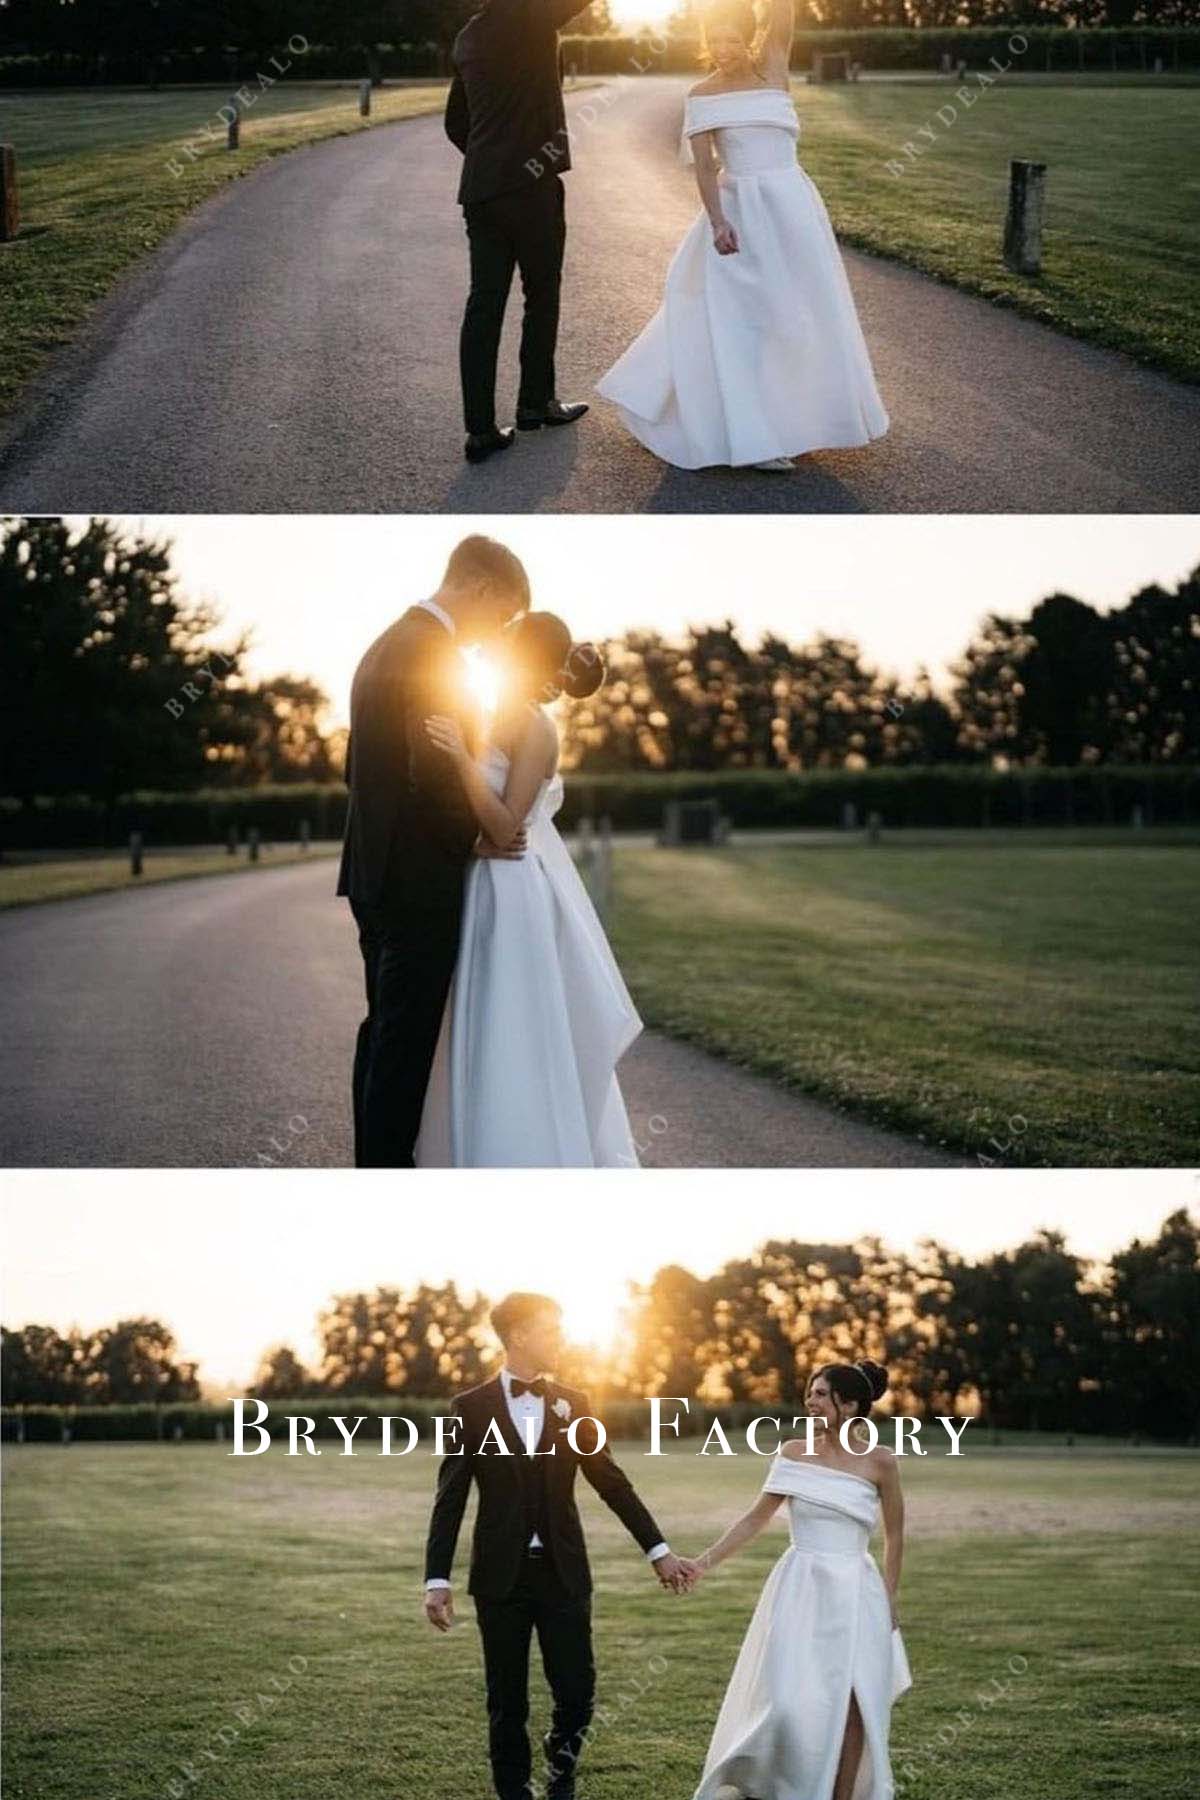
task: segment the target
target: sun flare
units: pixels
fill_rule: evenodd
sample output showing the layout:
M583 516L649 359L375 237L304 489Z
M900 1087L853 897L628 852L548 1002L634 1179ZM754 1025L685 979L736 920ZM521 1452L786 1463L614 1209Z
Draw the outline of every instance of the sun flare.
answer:
M463 651L466 668L466 684L471 694L486 714L490 716L495 712L501 691L501 676L495 665L488 660L479 647L475 646Z

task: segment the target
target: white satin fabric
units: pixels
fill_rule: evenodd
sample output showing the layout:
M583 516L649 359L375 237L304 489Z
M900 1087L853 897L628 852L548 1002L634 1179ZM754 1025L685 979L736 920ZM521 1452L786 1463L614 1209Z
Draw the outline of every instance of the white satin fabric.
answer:
M636 1151L615 1071L620 1058L639 1034L642 1026L585 888L552 819L563 801L563 783L557 774L542 784L527 818L528 848L522 861L476 860L468 874L458 958L425 1101L416 1154L417 1167L636 1167ZM491 785L503 794L509 767L505 754L493 746L480 762Z
M668 272L663 305L639 337L600 381L597 391L617 405L629 430L657 456L676 467L737 466L818 450L862 446L886 433L888 425L838 246L819 193L796 161L799 122L790 96L777 88L689 98L685 107L684 143L701 132L716 132L725 215L738 233L739 253L717 255L707 214L701 213L679 247Z
M891 1800L894 1790L888 1751L891 1703L912 1684L903 1642L891 1625L887 1592L867 1546L879 1514L878 1490L863 1477L779 1456L770 1465L763 1492L787 1496L792 1542L768 1578L744 1640L715 1727L696 1800L712 1800L723 1787L760 1800L831 1800L852 1691L864 1723L865 1746L853 1800Z

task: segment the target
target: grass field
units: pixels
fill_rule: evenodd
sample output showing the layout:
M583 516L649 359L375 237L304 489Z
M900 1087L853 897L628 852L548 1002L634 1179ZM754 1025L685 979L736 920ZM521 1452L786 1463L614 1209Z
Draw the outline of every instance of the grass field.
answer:
M710 851L619 849L609 929L622 967L646 1022L780 1081L998 1165L1193 1165L1200 1157L1200 948L1194 928L1199 861L1195 847L1147 844L1140 848L994 843L966 838L950 846L756 847Z
M359 120L356 85L280 83L244 114L239 151L225 150L225 127L216 115L229 96L226 89L191 88L166 91L94 90L2 94L3 139L17 148L23 231L14 243L0 247L0 288L4 295L4 331L0 340L0 420L12 407L20 388L57 348L70 340L97 301L135 261L159 244L195 206L270 157L303 144L441 108L446 84L429 82L389 87L374 94L372 121ZM204 148L198 160L190 163L180 150L185 141ZM167 165L186 164L178 177Z
M844 240L903 262L1074 334L1118 349L1192 381L1200 379L1200 320L1193 300L1200 273L1200 208L1196 207L1200 144L1200 91L1194 86L1106 85L1101 81L1000 80L983 90L968 77L965 86L980 96L967 106L955 101L954 84L871 81L848 86L796 87L802 122L801 156ZM1028 158L1048 164L1044 270L1038 279L1021 278L1004 269L1000 247L1011 158ZM947 127L936 116L947 103L957 108ZM981 371L981 382L1003 379L1003 371ZM904 154L906 141L922 149L914 160ZM902 176L889 172L888 161L908 166Z
M338 846L315 844L306 853L293 846L277 849L264 847L259 865L249 864L244 852L232 857L223 849L197 848L146 852L141 877L131 875L129 854L22 856L18 853L0 862L0 909L123 889L135 889L157 882L178 880L204 875L227 874L277 868L296 861L334 854Z
M185 1764L212 1800L459 1800L488 1793L479 1646L464 1594L457 1631L440 1640L419 1617L420 1556L433 1477L432 1459L384 1460L374 1454L235 1462L213 1445L12 1448L5 1457L6 1794L12 1800L154 1800L192 1790ZM916 1684L894 1714L892 1761L908 1800L1096 1800L1182 1800L1195 1789L1197 1731L1194 1707L1200 1544L1194 1529L1200 1466L1194 1453L993 1453L981 1448L961 1460L906 1464L910 1539L900 1612ZM784 1542L781 1524L687 1599L662 1595L617 1523L585 1488L581 1500L597 1577L598 1724L583 1792L587 1800L689 1800L717 1706L762 1579ZM764 1470L754 1458L645 1460L640 1443L620 1453L676 1549L697 1550L754 1497ZM533 1726L541 1731L546 1710L540 1676L534 1678Z

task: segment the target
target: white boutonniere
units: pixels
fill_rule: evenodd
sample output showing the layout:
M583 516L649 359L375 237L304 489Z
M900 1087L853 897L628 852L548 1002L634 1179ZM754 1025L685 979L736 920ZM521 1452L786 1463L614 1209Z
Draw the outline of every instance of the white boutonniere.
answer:
M552 1411L565 1422L569 1421L572 1416L572 1407L565 1397L560 1397L553 1402Z

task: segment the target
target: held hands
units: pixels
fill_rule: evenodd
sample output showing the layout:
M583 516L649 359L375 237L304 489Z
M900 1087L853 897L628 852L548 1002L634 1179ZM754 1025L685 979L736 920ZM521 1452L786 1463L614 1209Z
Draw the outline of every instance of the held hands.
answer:
M740 247L736 229L723 218L713 225L713 243L718 254L724 256L739 253Z
M477 857L485 859L508 860L521 860L527 852L527 831L522 828L507 846L500 847L481 834L473 847L473 854Z
M425 1615L432 1626L440 1632L445 1633L451 1630L454 1618L452 1594L450 1588L436 1588L427 1590L424 1599Z
M655 1562L652 1566L661 1586L677 1594L690 1592L703 1573L700 1564L690 1559L668 1554Z

